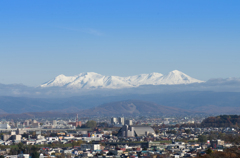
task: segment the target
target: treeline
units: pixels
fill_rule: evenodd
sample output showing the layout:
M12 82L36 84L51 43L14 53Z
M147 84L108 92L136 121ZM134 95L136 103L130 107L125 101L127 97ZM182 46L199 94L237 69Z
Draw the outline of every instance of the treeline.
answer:
M72 141L66 144L62 144L61 142L57 142L57 141L50 144L36 145L26 145L22 143L19 143L15 145L8 146L0 145L0 149L2 150L6 149L10 147L10 150L9 155L17 155L22 153L25 154L30 154L32 158L39 158L40 152L40 150L42 147L47 148L45 147L52 148L65 148L79 146L84 143L86 143L81 140L77 140L79 141ZM49 156L48 154L47 156Z
M238 148L237 147L234 147L225 149L224 150L223 152L216 151L212 151L214 150L208 149L206 150L206 154L202 155L199 153L196 158L239 158L240 156L240 152Z
M214 117L209 117L203 120L201 124L202 127L238 127L239 124L240 126L240 115L222 115Z
M189 123L178 125L180 124L172 125L167 125L163 124L158 126L158 125L151 126L154 128L185 128L183 127L196 128L213 127L231 127L238 128L240 124L240 115L219 115L221 116L209 117L207 118L202 121L202 123Z

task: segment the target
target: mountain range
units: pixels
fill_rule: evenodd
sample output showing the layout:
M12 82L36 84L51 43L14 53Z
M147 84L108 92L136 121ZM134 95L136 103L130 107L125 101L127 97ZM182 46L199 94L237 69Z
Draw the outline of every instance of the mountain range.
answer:
M112 76L106 76L92 72L84 73L74 76L68 76L60 75L40 86L36 87L30 87L19 84L0 84L0 113L1 117L10 116L18 117L21 113L21 116L69 116L73 113L77 112L82 115L101 115L114 114L118 115L123 114L152 114L156 113L163 114L174 114L179 113L188 114L189 112L194 113L217 114L238 114L240 111L240 78L215 79L211 79L205 82L200 80L195 79L177 70L175 70L165 75L158 73L143 74L139 75L126 77Z
M98 88L119 89L124 88L137 87L143 85L174 85L183 84L200 83L205 82L191 77L177 70L175 70L170 72L166 75L159 73L142 74L133 76L124 77L116 76L105 76L94 72L80 73L79 75L71 76L60 75L49 81L39 86L42 87L63 87L72 88L85 89Z
M217 114L236 114L240 113L240 92L210 92L206 91L202 92L198 91L190 91L188 92L167 93L145 94L125 94L113 96L99 95L90 95L78 96L66 98L38 98L16 97L8 97L0 96L0 116L6 116L12 114L14 115L24 113L30 114L35 113L34 115L43 116L50 112L52 116L56 116L56 114L64 114L78 113L83 116L90 115L103 115L114 114L118 115L122 113L123 114L177 114L186 114L190 112L194 113Z

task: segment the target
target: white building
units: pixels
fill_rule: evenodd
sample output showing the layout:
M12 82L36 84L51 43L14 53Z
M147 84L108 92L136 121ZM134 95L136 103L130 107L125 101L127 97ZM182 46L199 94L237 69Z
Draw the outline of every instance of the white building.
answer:
M144 136L149 135L155 135L155 131L149 126L138 126L136 125L132 126L124 125L119 131L119 136L126 137Z
M11 129L11 126L7 124L0 124L0 129Z
M59 141L59 138L57 137L48 137L47 140L50 141Z
M126 119L125 124L130 126L133 125L133 124L132 120L127 120Z
M119 117L118 119L118 123L124 125L125 121L124 123L124 117Z
M118 120L117 122L117 118L113 117L112 119L111 117L111 124L117 124Z
M29 154L20 154L16 157L19 158L29 158Z
M97 150L101 150L101 148L100 144L82 144L81 146L81 150L92 150L90 151Z

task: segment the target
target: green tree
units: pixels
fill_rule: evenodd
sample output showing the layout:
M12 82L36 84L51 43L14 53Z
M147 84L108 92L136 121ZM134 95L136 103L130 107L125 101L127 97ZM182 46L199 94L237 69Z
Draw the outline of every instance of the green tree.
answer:
M37 152L38 150L38 149L34 144L31 148L31 152Z
M39 158L40 154L36 151L32 153L31 156L33 158Z
M190 129L186 129L185 132L185 133L190 134L191 132L191 130Z
M208 138L204 135L199 135L198 137L198 141L202 143L206 143L207 139Z
M20 152L24 152L25 151L25 147L23 143L19 143L18 146L18 148Z
M92 120L90 120L84 125L88 128L95 128L97 124L96 121Z
M206 150L207 155L208 154L209 154L213 153L213 150L209 148Z
M57 135L57 133L52 133L51 132L50 137L56 137Z

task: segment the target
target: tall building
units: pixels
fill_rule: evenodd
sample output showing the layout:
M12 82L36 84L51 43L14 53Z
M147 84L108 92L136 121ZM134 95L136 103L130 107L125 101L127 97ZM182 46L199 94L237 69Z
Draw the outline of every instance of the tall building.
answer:
M126 119L125 124L130 126L133 125L132 120L127 120Z
M55 126L57 125L57 121L55 120L54 119L52 124Z
M113 117L112 119L111 117L111 124L117 124L117 118Z
M124 123L124 117L119 117L118 119L118 123L124 125L125 121Z

